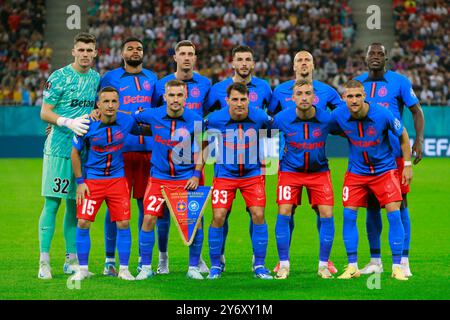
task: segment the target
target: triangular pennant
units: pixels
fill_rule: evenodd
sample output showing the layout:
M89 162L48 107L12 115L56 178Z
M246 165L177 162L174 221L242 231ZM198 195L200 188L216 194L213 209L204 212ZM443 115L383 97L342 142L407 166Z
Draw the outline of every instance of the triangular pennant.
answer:
M182 186L172 187L162 186L162 193L168 208L174 220L184 244L188 246L192 244L194 238L201 221L206 204L211 195L211 187L207 186L200 186L194 191L184 189Z

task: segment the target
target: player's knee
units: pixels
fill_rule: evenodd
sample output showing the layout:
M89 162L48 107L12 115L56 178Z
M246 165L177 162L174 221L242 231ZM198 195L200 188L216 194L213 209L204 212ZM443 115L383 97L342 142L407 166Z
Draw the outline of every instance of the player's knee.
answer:
M78 227L81 229L87 229L91 226L90 225L91 222L87 220L82 219L78 219Z
M291 215L293 210L293 206L289 204L281 204L279 207L279 214L287 216L289 216Z
M388 213L391 212L400 210L401 205L401 201L397 201L399 202L392 202L385 205L385 208Z
M257 207L259 208L252 210L251 209L252 213L252 220L254 224L264 224L265 218L264 214L264 210L265 209Z
M223 226L225 222L225 220L227 216L226 211L225 213L219 212L214 212L213 217L212 225L217 228Z
M318 209L319 214L321 218L331 218L333 215L333 207L331 206L319 206Z
M147 231L151 231L154 229L157 219L157 217L155 216L149 215L145 215L143 221L142 226L142 230Z
M118 228L121 229L125 229L129 228L129 220L125 220L121 221L117 221L116 223Z

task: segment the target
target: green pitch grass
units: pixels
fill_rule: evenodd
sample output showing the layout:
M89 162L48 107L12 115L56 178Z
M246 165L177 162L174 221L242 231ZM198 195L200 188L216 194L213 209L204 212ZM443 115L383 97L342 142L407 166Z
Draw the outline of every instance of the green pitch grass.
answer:
M172 222L169 242L170 274L143 281L127 282L101 275L104 258L103 228L104 210L100 211L91 231L92 247L90 257L90 270L97 275L82 282L79 289L68 289L67 278L62 271L65 250L62 229L63 205L58 213L56 230L51 251L51 262L54 280L44 281L37 279L39 257L38 226L39 216L44 202L40 192L42 160L36 159L1 159L0 164L1 215L0 260L0 299L215 299L380 299L450 299L449 269L450 265L449 250L450 167L450 159L426 159L414 168L413 188L409 200L412 224L411 268L414 275L407 283L390 279L391 261L388 239L388 222L383 214L382 252L385 271L379 280L379 289L369 289L367 276L351 280L321 279L316 276L319 246L315 215L307 205L297 209L291 252L291 277L285 281L265 281L253 278L251 263L252 250L248 232L249 220L242 197L238 193L230 220L230 228L226 250L227 266L222 278L215 281L194 281L185 278L188 260L188 249L182 243L178 232ZM340 192L347 159L330 159L335 196L335 218L336 232L331 258L341 273L346 262L345 250L342 238L342 209ZM274 233L277 210L275 201L276 176L268 176L266 217L269 229L269 242L266 263L271 270L278 260ZM368 262L369 256L365 228L365 213L359 210L359 267ZM138 249L136 205L133 204L132 232L133 238L130 270L135 273ZM212 213L209 204L205 213L206 231L211 221ZM209 264L207 236L206 232L202 255ZM155 245L153 260L157 266L157 246ZM211 180L212 167L208 167L209 184ZM377 283L372 279L372 287Z

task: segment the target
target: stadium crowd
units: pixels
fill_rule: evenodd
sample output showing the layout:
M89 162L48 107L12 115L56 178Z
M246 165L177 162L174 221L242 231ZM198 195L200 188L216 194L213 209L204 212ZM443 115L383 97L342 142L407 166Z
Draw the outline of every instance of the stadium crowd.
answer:
M93 0L88 3L88 31L97 37L99 52L96 68L102 74L121 65L120 46L123 39L133 35L144 40L146 52L144 67L155 71L159 78L175 71L175 65L172 59L174 43L187 38L197 46L197 70L215 83L231 75L231 48L237 44L246 44L255 51L256 75L267 80L272 87L292 78L292 57L299 49L309 50L315 58L315 79L328 83L341 92L345 82L365 69L363 50L352 47L356 30L351 9L345 1L297 0L274 1L264 0L258 2L239 0L218 1L198 0L189 1ZM392 69L408 76L423 104L450 105L449 81L450 73L448 11L444 0L430 1L393 0L396 42L390 53ZM42 101L42 88L49 75L52 50L44 41L45 11L45 2L41 0L36 1L22 0L11 4L6 0L0 9L0 105L40 105Z
M9 1L1 1L0 12L0 105L38 105L42 104L42 92L43 86L51 71L51 66L50 62L53 51L44 40L45 14L46 14L45 1L41 0L31 1L23 0L21 1L14 1L12 5Z
M424 105L450 105L449 85L450 81L450 29L448 17L448 2L443 0L427 1L395 0L393 4L394 12L396 42L390 53L392 70L405 74L412 82L414 90Z

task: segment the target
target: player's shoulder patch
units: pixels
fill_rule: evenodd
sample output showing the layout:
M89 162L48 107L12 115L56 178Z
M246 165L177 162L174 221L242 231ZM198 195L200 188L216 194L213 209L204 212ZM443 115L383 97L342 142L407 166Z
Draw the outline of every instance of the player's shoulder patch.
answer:
M51 79L47 80L44 86L45 91L46 90L50 90L52 86L52 84L50 80Z
M399 119L395 118L394 119L394 127L397 131L398 130L400 129L402 125Z

